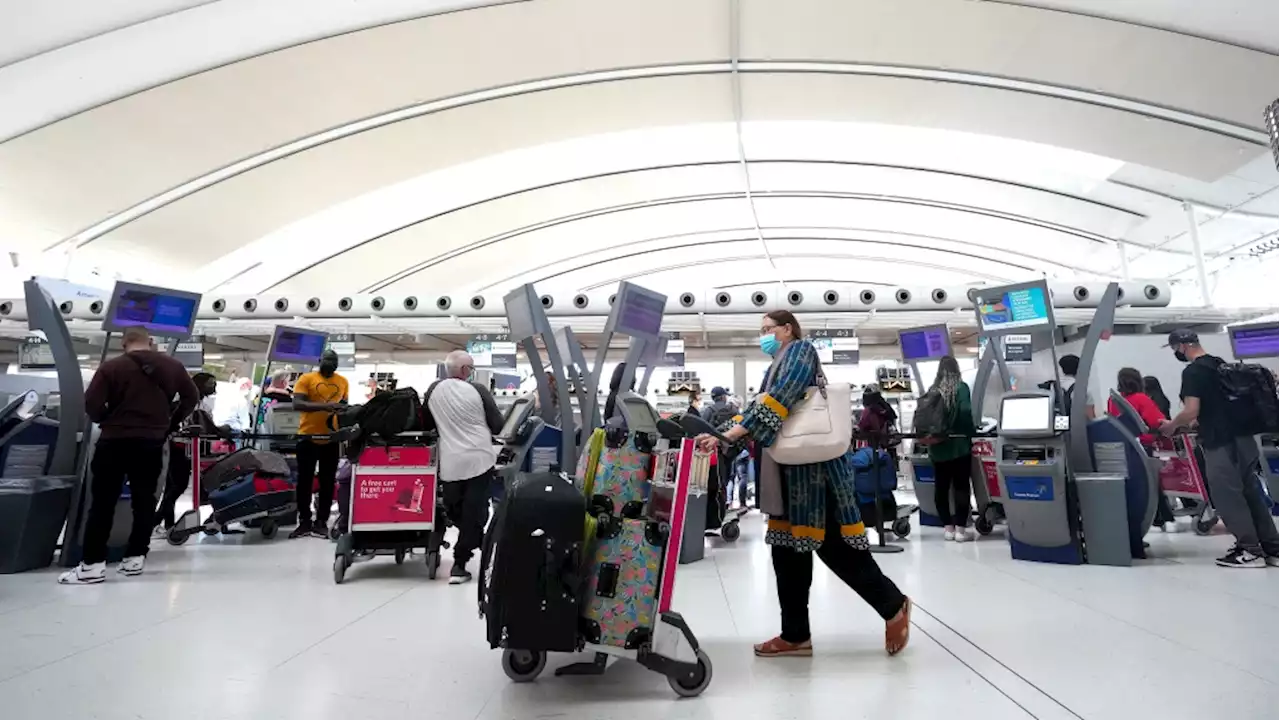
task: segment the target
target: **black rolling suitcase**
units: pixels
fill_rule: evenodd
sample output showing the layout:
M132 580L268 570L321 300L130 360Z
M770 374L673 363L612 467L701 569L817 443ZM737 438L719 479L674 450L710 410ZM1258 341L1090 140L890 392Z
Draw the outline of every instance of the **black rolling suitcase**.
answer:
M579 614L580 574L584 535L585 498L566 475L559 473L530 473L519 475L506 492L485 537L480 572L479 594L480 612L486 618L488 640L492 648L570 653L578 649L577 627Z

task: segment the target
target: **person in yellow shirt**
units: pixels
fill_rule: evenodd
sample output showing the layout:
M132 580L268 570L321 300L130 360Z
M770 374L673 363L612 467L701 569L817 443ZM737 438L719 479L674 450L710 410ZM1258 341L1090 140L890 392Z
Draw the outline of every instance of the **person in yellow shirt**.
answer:
M299 525L288 537L293 538L308 536L327 538L328 515L333 502L336 477L340 456L339 443L320 438L308 439L307 435L326 435L331 432L328 425L329 418L339 408L347 404L349 393L348 381L337 373L338 357L330 348L322 355L318 371L303 374L295 384L292 395L293 407L300 412L299 434L303 436L297 444L298 475L296 491ZM319 488L314 524L312 520L311 498L314 482L319 477Z

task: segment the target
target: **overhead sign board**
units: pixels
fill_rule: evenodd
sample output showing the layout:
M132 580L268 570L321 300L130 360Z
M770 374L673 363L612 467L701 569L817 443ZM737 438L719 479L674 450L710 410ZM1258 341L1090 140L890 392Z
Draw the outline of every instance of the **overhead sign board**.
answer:
M669 367L684 367L686 363L685 342L680 336L679 332L668 332L662 365Z
M517 355L517 343L507 334L480 334L472 337L467 344L467 353L472 356L476 367L507 369L516 369Z
M1002 334L1052 328L1054 323L1052 313L1051 297L1046 281L1037 281L990 288L978 288L970 291L980 330L984 334Z
M858 363L860 355L858 338L852 329L817 329L810 332L811 341L818 352L820 361L824 363L853 365Z
M1005 363L1009 365L1028 365L1032 363L1033 349L1032 336L1028 334L1008 334L1003 337L1003 351Z
M356 346L354 335L348 334L335 334L328 337L328 348L334 351L338 357L338 366L340 370L354 370L356 365Z
M56 365L51 348L45 338L31 336L21 343L19 349L19 368L25 370L39 370L56 369Z
M204 350L203 337L194 337L188 341L178 343L172 357L182 363L185 369L193 372L202 370L204 363Z

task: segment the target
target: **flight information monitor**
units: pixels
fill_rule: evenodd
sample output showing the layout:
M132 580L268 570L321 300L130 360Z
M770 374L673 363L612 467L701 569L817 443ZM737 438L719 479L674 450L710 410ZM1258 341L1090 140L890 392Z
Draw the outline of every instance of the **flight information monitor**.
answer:
M619 290L616 300L616 323L613 328L614 332L635 338L650 340L659 339L666 302L666 296L623 281L619 286Z
M909 329L899 331L899 338L903 359L907 361L923 361L936 360L952 354L952 349L949 332L946 324L926 327Z
M1280 353L1280 323L1272 322L1238 326L1228 328L1233 352L1236 359L1276 358Z
M156 336L186 338L191 335L201 298L201 294L125 282L117 282L114 287L102 328L106 332L121 332L133 328L141 328Z
M301 328L282 326L276 326L268 353L268 362L279 362L312 365L318 364L327 344L328 336L325 332Z
M980 288L970 291L976 310L980 331L987 334L1000 334L1013 331L1022 332L1037 328L1051 328L1053 324L1050 298L1046 282L1039 281L1028 283L991 288Z
M999 429L1000 434L1043 433L1052 431L1054 425L1052 397L1048 394L1036 395L1007 396L1002 399L1000 410Z

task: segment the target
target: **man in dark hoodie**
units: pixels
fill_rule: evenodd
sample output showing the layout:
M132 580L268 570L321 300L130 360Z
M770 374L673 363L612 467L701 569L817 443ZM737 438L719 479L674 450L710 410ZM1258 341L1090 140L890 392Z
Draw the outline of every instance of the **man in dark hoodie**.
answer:
M189 415L199 401L198 390L180 362L156 350L146 329L133 327L123 334L123 354L101 364L85 393L86 414L101 428L91 463L91 502L85 527L82 563L58 577L61 584L95 584L105 581L107 546L117 505L127 478L131 488L132 526L125 554L118 571L127 576L142 574L153 524L156 490L162 468L164 443L178 419Z

